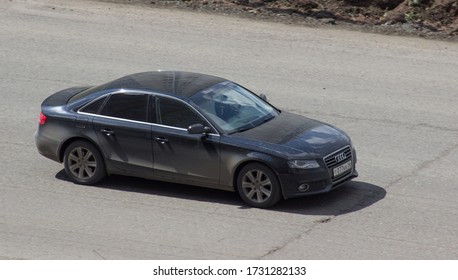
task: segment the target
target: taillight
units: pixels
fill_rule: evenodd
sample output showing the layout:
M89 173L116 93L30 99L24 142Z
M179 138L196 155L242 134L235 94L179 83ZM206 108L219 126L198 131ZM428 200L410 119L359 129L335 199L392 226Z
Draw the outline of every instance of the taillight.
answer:
M44 114L40 112L39 117L39 123L40 125L44 125L46 121L46 116Z

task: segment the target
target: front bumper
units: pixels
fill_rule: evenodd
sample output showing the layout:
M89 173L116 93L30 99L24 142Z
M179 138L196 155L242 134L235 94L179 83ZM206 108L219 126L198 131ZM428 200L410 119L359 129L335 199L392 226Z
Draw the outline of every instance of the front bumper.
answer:
M353 168L352 172L336 181L332 181L328 171L310 173L306 174L294 174L290 173L286 174L280 174L279 177L282 187L283 195L285 199L296 197L301 197L316 194L329 192L330 191L341 186L346 182L358 176L358 172ZM308 185L306 189L301 191L299 190L299 186L304 185Z
M348 146L334 152L327 156L325 156L323 160L318 160L320 167L315 169L303 170L289 170L283 174L278 174L282 189L283 195L285 199L296 197L301 197L314 194L325 193L339 187L348 181L358 176L358 172L356 170L356 163L357 161L356 152L352 146ZM337 174L335 178L333 178L333 170L351 160L351 170L345 172L341 175ZM326 160L332 160L335 156L340 154L346 150L347 154L347 159L340 162L326 163Z

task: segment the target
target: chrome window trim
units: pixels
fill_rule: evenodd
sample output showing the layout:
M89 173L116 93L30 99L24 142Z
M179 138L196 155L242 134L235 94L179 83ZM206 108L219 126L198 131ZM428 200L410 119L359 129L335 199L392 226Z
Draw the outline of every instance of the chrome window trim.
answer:
M126 90L122 89L106 93L99 97L89 102L77 110L77 114L100 117L109 119L118 120L134 123L143 124L147 124L152 126L156 126L160 127L169 128L182 131L187 131L187 129L183 128L154 123L131 120L129 119L119 118L98 114L82 112L86 107L91 105L92 103L97 101L110 95L122 93L127 94L131 93L134 94L143 94L152 95L153 97L157 96L166 98L170 98L182 103L200 116L203 120L207 122L216 133L209 133L206 135L216 136L220 136L220 134L216 128L212 125L210 121L197 110L182 100L173 96L168 95L154 92L138 90Z
M107 93L105 94L104 94L93 100L92 100L84 105L79 109L78 108L77 113L83 114L98 115L96 114L88 113L84 112L80 112L83 110L87 107L88 107L92 104L98 101L99 100L104 98L111 94L112 93ZM103 103L102 105L104 105Z

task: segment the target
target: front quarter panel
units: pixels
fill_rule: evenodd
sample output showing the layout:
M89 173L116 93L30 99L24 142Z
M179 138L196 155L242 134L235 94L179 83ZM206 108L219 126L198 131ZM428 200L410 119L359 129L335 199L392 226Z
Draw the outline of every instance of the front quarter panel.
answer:
M264 164L271 168L276 173L285 171L286 167L286 160L273 154L269 153L258 146L249 145L249 140L246 144L239 141L234 141L234 138L227 136L223 136L221 139L221 170L220 183L221 185L233 188L236 184L237 172L246 164L250 162L259 162Z

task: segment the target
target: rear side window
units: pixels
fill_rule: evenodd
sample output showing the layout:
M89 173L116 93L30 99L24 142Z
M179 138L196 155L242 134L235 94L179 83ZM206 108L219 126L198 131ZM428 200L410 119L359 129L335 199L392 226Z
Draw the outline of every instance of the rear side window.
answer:
M100 113L102 115L119 118L138 121L147 122L148 94L115 94L110 96L108 100Z
M93 102L82 109L81 112L89 113L93 114L97 114L98 113L101 106L102 106L106 99L106 97L104 98L98 99L97 101Z
M158 118L161 124L176 127L183 128L187 129L190 125L199 123L205 125L205 122L193 111L189 107L178 101L170 99L160 98L159 101L159 113Z

